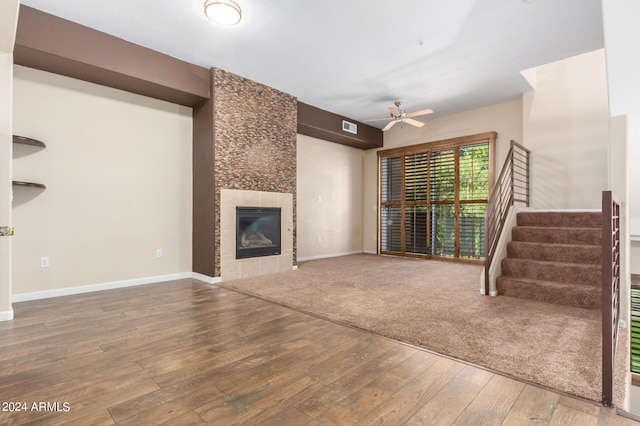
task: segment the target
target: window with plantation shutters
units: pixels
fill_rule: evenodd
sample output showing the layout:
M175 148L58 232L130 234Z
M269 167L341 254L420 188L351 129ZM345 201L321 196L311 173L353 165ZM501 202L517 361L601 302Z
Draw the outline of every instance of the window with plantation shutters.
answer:
M429 161L427 153L417 153L419 154L408 155L404 157L404 201L404 226L403 226L405 238L404 247L406 253L427 254L428 224L428 179Z
M380 171L381 183L380 197L381 201L381 230L380 234L382 243L386 251L391 252L401 252L402 243L401 240L401 222L400 218L401 214L402 186L402 156L396 156L394 157L386 157L381 160L381 167Z
M638 374L640 374L640 289L636 285L632 284L631 293L631 359L630 357L631 364L631 372Z
M378 152L380 163L380 218L380 253L424 257L441 257L467 259L481 259L484 255L484 213L492 180L489 169L496 133L488 133L479 135Z
M431 190L431 205L430 214L432 234L431 239L431 254L438 256L454 256L456 235L455 222L455 202L456 166L455 149L430 151L431 172L429 178Z

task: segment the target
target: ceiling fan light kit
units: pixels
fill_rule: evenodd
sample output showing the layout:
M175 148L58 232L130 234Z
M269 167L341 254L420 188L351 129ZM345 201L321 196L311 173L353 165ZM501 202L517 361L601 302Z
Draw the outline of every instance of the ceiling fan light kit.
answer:
M236 25L242 19L242 14L240 6L235 2L231 0L206 0L204 4L204 12L208 19L217 24L228 26Z
M416 127L422 127L425 123L413 119L412 117L416 117L433 113L433 109L425 109L409 113L401 109L400 110L401 101L396 101L393 106L388 107L391 116L385 118L381 118L364 120L364 122L368 122L386 120L391 120L381 131L387 131L397 123L406 123Z

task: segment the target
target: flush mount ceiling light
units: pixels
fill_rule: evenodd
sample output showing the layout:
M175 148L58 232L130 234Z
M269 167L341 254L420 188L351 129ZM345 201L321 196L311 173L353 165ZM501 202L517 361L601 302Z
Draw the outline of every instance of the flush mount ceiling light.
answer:
M241 10L238 4L231 0L206 0L204 4L204 11L206 16L213 22L218 24L230 26L238 23L241 19Z

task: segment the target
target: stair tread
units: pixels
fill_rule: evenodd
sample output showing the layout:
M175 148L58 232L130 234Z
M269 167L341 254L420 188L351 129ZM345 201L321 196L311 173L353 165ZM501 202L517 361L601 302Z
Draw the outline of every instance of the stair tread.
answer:
M524 211L517 214L517 218L518 224L551 227L557 226L578 227L583 226L600 228L602 223L602 213L598 211Z
M558 230L568 230L572 231L583 230L596 230L600 231L602 227L588 227L578 226L574 227L560 226L541 226L521 225L517 225L513 228L528 229L534 229L547 230L551 229Z
M602 251L602 245L556 243L550 242L520 241L516 241L507 242L507 258L516 259L531 260L552 261L564 263L575 263L595 265L601 265Z
M602 233L601 229L595 228L573 227L547 227L525 226L516 226L512 228L512 240L517 241L568 244L601 245Z
M569 249L578 247L593 248L601 249L601 245L595 244L577 244L563 243L545 242L525 241L517 240L513 240L508 243L511 244L523 245L540 246L547 246L555 248L562 247L566 247Z
M586 286L578 283L568 282L553 281L522 277L501 275L502 276L497 277L495 281L511 281L534 284L540 284L549 286L560 287L570 287L591 292L595 290L597 292L601 292L601 287L597 286Z
M570 283L587 286L596 286L601 285L602 275L601 265L592 263L581 263L563 262L544 260L512 258L504 258L501 264L502 274L507 277L526 278L559 282Z
M498 294L559 305L570 306L588 309L600 309L602 298L601 293L602 291L601 286L584 286L579 284L518 277L501 276L496 279Z
M518 258L508 257L503 259L507 261L519 263L535 263L541 266L553 266L572 267L576 267L588 269L594 269L599 271L602 265L596 264L592 264L569 262L553 261L543 260L524 258Z

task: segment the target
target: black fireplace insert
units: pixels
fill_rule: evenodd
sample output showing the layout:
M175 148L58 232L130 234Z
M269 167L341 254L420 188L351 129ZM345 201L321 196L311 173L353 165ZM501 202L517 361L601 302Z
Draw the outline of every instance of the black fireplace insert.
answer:
M277 255L281 254L281 208L253 207L236 207L236 259L242 259L254 257Z

